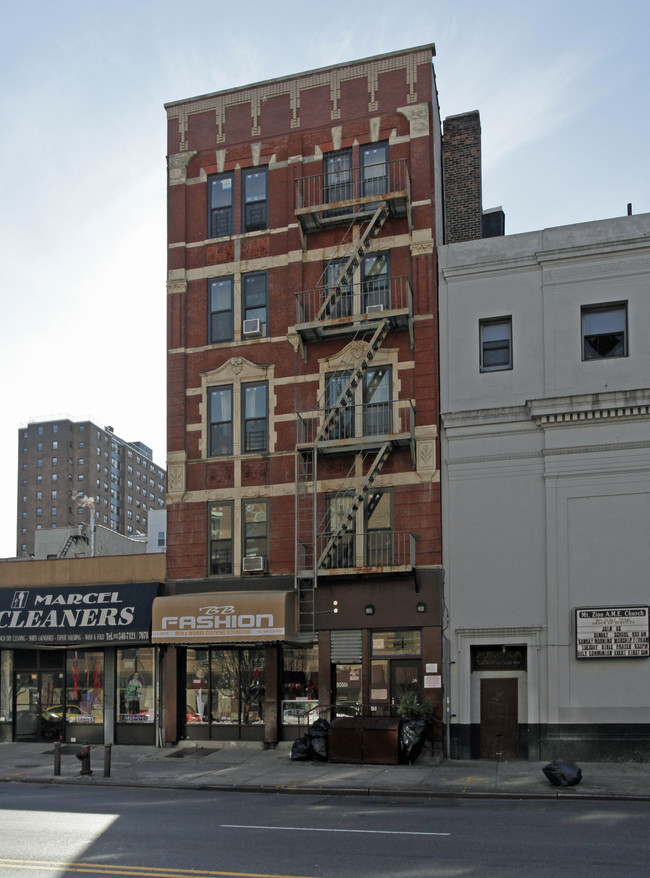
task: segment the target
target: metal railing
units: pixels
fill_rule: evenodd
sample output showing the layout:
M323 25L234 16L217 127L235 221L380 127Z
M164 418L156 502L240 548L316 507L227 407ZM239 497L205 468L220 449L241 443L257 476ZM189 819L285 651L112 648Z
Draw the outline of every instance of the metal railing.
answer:
M398 159L371 166L372 170L369 175L369 167L360 166L298 178L296 182L296 210L313 209L331 210L333 218L340 211L342 215L353 212L356 206L365 204L367 209L371 209L378 197L384 198L392 193L406 193L406 197L410 199L410 179L406 159Z
M318 320L325 321L359 317L373 317L386 312L397 311L406 311L411 317L413 312L413 295L408 276L398 276L389 278L369 279L356 284L340 284L340 294L332 294L334 287L324 286L296 293L297 324L312 323ZM322 315L323 305L327 305Z
M333 442L339 443L350 440L347 444L356 445L359 440L396 435L407 435L414 441L415 419L415 409L412 399L321 408L310 411L297 413L297 445L308 444L314 442L325 419L329 418L326 436L319 444ZM333 410L335 417L329 417Z
M415 539L412 533L406 531L370 530L365 533L352 533L346 532L338 535L321 564L320 570L338 571L342 574L351 570L374 569L411 568L415 566ZM317 536L317 550L319 559L335 533L324 533Z

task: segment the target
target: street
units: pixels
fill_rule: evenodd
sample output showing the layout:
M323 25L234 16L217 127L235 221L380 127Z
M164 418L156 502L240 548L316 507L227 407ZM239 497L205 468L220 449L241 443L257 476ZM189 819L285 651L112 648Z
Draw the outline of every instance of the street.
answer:
M489 799L357 797L196 792L137 788L93 788L36 784L0 784L0 878L29 875L48 877L80 874L202 878L248 876L294 878L338 878L342 876L386 876L408 878L419 876L555 876L623 878L648 875L650 804L638 802Z

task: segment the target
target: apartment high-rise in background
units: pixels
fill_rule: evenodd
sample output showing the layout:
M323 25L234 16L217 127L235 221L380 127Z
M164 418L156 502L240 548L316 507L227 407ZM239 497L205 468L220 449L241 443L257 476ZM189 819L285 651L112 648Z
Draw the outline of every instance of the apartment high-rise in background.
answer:
M28 556L34 553L35 531L42 529L64 528L89 524L91 512L94 508L96 524L126 536L147 535L150 510L165 508L166 471L152 460L152 450L141 442L128 442L116 436L112 427L100 427L88 420L74 421L67 417L32 421L18 430L17 556Z

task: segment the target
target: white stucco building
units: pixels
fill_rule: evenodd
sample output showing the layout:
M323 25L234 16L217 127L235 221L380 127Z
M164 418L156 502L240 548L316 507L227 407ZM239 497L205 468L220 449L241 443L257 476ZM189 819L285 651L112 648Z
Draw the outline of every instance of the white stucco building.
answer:
M443 553L446 586L448 659L446 681L449 715L448 736L451 756L522 758L630 759L650 757L650 661L648 657L648 611L650 588L650 214L645 214L440 247L440 367L442 427Z

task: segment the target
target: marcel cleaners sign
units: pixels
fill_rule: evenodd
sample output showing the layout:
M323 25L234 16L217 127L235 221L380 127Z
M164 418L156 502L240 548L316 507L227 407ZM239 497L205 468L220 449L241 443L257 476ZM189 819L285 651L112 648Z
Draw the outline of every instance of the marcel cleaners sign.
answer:
M0 643L62 644L128 642L148 642L152 603L158 589L157 584L145 583L114 586L88 587L0 589Z

